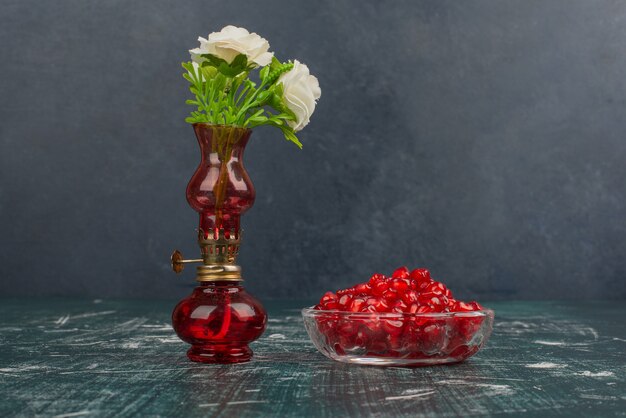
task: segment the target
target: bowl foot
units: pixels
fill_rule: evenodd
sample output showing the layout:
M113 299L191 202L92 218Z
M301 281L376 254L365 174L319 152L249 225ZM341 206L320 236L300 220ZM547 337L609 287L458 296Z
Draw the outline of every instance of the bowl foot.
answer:
M194 345L188 350L187 355L190 361L213 364L229 364L247 362L252 358L253 352L247 345L202 345L204 346Z

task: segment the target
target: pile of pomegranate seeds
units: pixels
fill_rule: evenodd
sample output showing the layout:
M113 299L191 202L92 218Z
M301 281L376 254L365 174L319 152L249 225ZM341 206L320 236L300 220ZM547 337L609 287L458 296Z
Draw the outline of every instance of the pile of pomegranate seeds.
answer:
M356 312L418 313L479 311L483 308L476 302L465 302L454 299L449 289L443 284L432 279L428 270L424 269L416 269L409 272L408 267L400 267L394 271L391 277L387 277L381 274L374 274L367 283L361 283L347 289L343 289L336 292L326 292L314 309L323 310L334 310Z
M465 302L454 299L449 289L441 283L431 279L427 269L417 269L410 271L404 266L394 271L391 277L375 273L367 283L358 284L350 288L326 293L314 308L321 312L316 317L318 337L322 346L330 347L337 355L346 355L386 357L409 359L441 359L445 362L461 361L477 352L484 342L484 316L462 314L483 309L477 302ZM461 313L453 316L411 316L402 314L441 313ZM378 313L397 314L399 317L380 315Z

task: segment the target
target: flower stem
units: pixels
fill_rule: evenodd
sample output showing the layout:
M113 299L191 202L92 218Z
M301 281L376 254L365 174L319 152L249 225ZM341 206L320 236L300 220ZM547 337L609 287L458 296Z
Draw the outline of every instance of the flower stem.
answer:
M223 128L213 127L213 132L217 140L217 151L220 162L220 168L218 178L213 191L215 198L215 214L216 218L215 223L217 229L222 228L223 218L223 207L229 182L228 175L228 164L230 160L234 143L238 141L238 135L234 139L233 136L238 128L230 127L227 132L228 136L224 137L225 132Z

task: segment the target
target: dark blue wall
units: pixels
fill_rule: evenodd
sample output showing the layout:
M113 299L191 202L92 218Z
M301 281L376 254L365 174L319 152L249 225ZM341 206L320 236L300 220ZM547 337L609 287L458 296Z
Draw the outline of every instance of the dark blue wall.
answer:
M316 297L325 289L349 285L403 264L428 267L461 297L485 299L576 298L625 298L626 288L626 2L620 1L303 1L6 1L0 9L0 290L1 294L90 295L94 297L179 297L193 285L193 271L177 277L169 271L168 258L174 247L195 256L196 214L187 205L183 193L199 157L192 129L185 124L187 89L180 66L198 37L232 22L266 36L281 59L296 58L308 64L322 85L322 97L311 124L302 134L303 152L283 140L280 133L265 127L254 132L245 160L258 192L255 207L243 218L246 231L241 257L248 288L261 297Z

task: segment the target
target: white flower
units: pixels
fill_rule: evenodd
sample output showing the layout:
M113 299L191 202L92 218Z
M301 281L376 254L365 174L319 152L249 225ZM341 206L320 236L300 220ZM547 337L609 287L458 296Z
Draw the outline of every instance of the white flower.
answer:
M230 25L225 27L219 32L214 32L208 35L208 40L199 36L200 47L190 50L192 61L197 62L203 62L202 54L210 54L223 59L230 64L238 54L243 54L247 56L249 62L253 62L259 66L265 66L269 64L274 54L268 51L270 46L267 40L254 33L250 33L245 29Z
M309 122L311 116L315 110L316 102L321 96L321 91L318 80L315 76L310 75L308 67L294 59L294 68L279 77L278 83L282 83L284 88L284 97L287 107L296 115L297 121L288 121L289 125L297 132L304 128Z

